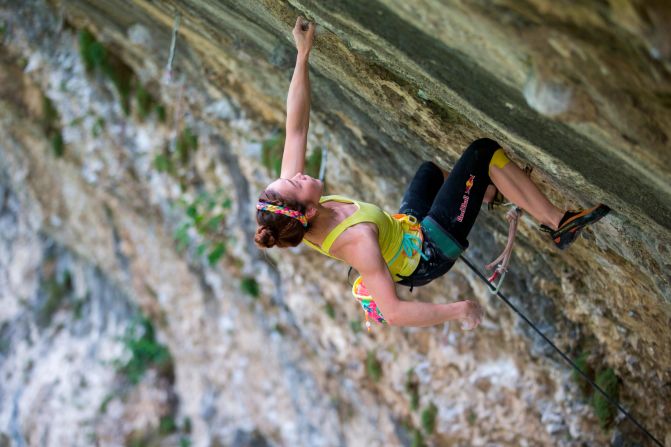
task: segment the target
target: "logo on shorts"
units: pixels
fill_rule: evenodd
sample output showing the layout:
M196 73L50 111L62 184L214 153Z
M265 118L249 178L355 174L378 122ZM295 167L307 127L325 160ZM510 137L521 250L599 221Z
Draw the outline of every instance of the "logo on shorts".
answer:
M462 203L460 206L460 213L456 220L459 222L462 222L464 218L470 197L470 191L474 184L475 175L470 175L469 179L466 182L466 187Z
M470 191L474 184L475 175L470 175L469 179L466 182L466 187L465 194L470 194Z

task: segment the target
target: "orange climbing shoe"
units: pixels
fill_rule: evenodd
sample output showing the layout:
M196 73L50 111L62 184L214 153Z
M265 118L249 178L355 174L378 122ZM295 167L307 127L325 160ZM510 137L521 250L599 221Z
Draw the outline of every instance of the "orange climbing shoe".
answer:
M566 212L560 222L559 227L555 232L546 226L542 226L542 230L550 233L554 243L559 249L563 250L570 246L575 240L582 229L586 226L596 222L605 216L610 212L610 208L602 203L592 208L584 210L574 211L570 210Z

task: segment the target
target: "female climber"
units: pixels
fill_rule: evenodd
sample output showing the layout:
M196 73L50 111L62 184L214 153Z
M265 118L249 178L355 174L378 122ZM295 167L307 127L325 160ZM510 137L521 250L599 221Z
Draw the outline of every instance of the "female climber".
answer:
M288 92L287 105L286 135L280 178L269 184L259 197L256 216L258 225L254 241L261 247L292 247L302 242L328 256L344 261L360 273L353 292L360 300L367 317L396 326L428 326L458 319L466 329L474 329L481 321L482 309L476 302L467 300L446 304L402 301L397 297L395 283L407 286L421 286L446 273L468 245L467 237L483 203L492 199L497 190L551 231L554 243L561 249L569 247L581 229L603 217L610 210L603 204L587 210L563 212L548 200L521 169L508 159L498 143L485 138L474 141L466 150L448 175L432 162L422 163L404 194L398 214L392 216L374 205L336 195L322 196L323 182L303 174L310 114L310 86L308 74L308 60L314 38L315 26L299 17L292 32L298 52L295 68Z

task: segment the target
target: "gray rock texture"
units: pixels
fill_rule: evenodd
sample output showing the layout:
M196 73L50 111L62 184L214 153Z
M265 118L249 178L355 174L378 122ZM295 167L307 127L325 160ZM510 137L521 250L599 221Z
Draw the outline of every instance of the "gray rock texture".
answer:
M421 161L429 158L449 169L472 139L495 138L517 164L534 166L532 178L559 207L577 208L603 201L614 210L565 253L556 250L530 217L523 217L504 292L550 339L596 375L611 368L619 380L619 401L665 445L671 446L671 32L671 7L666 1L622 0L603 2L546 1L355 0L179 0L0 0L0 446L66 445L323 446L653 445L621 414L603 430L586 388L556 354L461 262L431 286L400 292L401 298L437 302L476 299L487 309L484 324L472 333L457 327L361 329L362 314L347 290L347 267L303 247L262 252L253 243L256 195L274 178L262 155L284 124L286 95L295 57L290 31L299 13L319 24L311 58L312 114L308 151L327 149L326 189L396 210L406 184ZM503 211L481 212L466 255L481 267L504 247L507 229ZM164 347L170 360L154 361L136 382L122 366L135 356L129 336L141 316L156 330L151 345ZM96 42L100 66L86 70L85 34ZM180 17L171 69L167 68L175 18ZM191 221L196 214L211 224L204 229ZM435 424L426 423L435 406Z

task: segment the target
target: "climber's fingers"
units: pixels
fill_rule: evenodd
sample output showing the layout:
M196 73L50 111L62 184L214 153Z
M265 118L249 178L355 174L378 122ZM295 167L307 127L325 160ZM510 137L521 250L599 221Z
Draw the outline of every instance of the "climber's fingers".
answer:
M296 21L296 23L292 32L297 48L299 52L308 53L312 47L315 29L315 24L306 20L303 16L299 16Z

